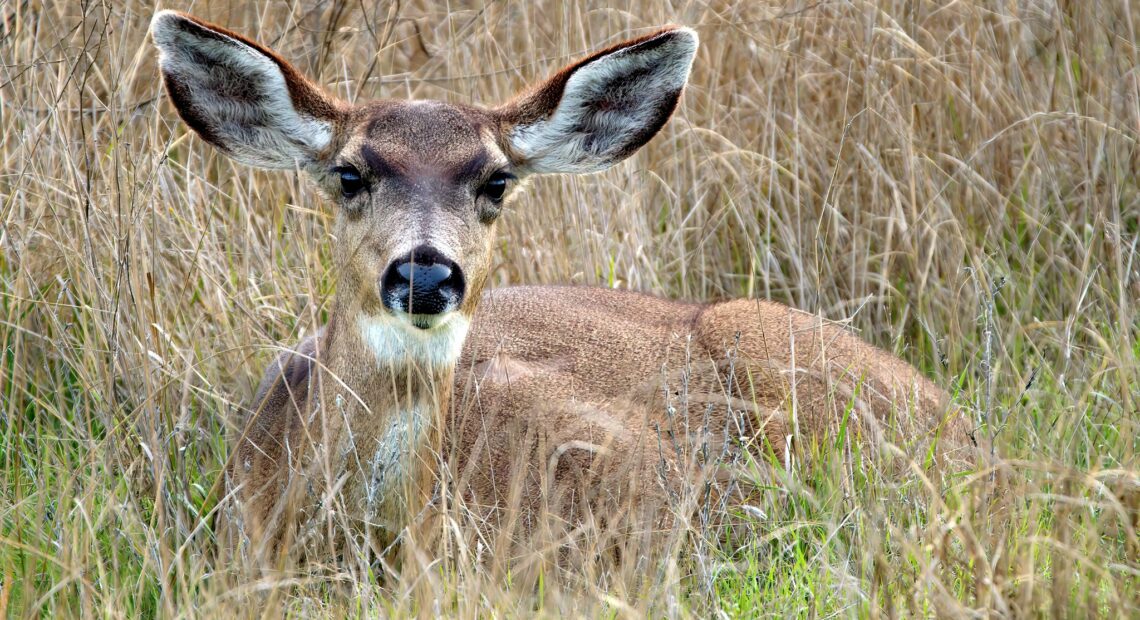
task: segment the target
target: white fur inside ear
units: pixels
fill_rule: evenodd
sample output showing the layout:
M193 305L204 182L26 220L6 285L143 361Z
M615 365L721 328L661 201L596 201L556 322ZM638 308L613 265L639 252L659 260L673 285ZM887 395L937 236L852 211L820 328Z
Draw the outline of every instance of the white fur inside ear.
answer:
M509 135L511 145L528 171L535 173L585 173L601 171L628 157L654 135L672 112L680 93L688 79L698 42L697 34L690 29L681 28L663 33L654 38L607 54L576 69L565 85L561 99L553 113L541 120L514 128ZM668 39L653 45L661 36Z
M308 163L332 141L333 129L330 122L298 110L294 104L286 78L275 60L249 45L224 33L210 29L173 11L161 11L153 18L150 30L160 52L159 65L167 81L171 96L184 119L205 138L242 163L267 168L291 168Z

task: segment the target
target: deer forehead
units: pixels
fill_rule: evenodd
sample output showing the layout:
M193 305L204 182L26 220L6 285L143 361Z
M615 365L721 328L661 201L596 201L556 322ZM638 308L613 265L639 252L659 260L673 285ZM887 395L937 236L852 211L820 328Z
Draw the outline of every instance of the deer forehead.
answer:
M508 160L498 144L493 119L489 113L475 108L431 100L414 100L410 101L384 100L363 105L355 111L352 120L351 136L342 151L342 156L354 159L378 176L428 176L459 180L480 176L491 166L505 166Z

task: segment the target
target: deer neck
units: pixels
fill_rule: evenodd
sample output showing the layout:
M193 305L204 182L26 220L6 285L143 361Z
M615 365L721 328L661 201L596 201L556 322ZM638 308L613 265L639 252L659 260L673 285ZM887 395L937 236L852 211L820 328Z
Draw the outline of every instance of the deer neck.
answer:
M326 476L332 481L344 477L341 495L348 509L366 521L394 533L409 523L429 503L438 472L436 467L442 447L442 422L450 404L455 368L469 324L467 317L458 313L431 329L418 329L400 317L334 308L324 340L327 363L320 382L320 416L333 440L324 444L335 448L328 461L336 464Z

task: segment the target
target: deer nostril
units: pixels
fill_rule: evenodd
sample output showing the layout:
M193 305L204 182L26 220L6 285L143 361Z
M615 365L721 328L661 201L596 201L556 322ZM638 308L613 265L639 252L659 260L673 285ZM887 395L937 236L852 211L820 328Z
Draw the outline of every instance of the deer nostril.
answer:
M465 285L462 273L458 265L430 246L421 246L389 265L381 279L380 285L382 302L389 309L416 315L437 315L457 309L463 298Z

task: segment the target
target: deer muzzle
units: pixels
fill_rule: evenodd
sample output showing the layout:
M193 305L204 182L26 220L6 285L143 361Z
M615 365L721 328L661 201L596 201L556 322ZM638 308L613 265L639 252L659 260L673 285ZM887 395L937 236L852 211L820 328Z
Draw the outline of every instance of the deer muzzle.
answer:
M409 315L413 324L421 328L428 328L439 316L458 309L462 303L465 290L465 281L461 267L431 246L422 245L388 265L381 279L380 286L381 299L385 307L392 311Z

